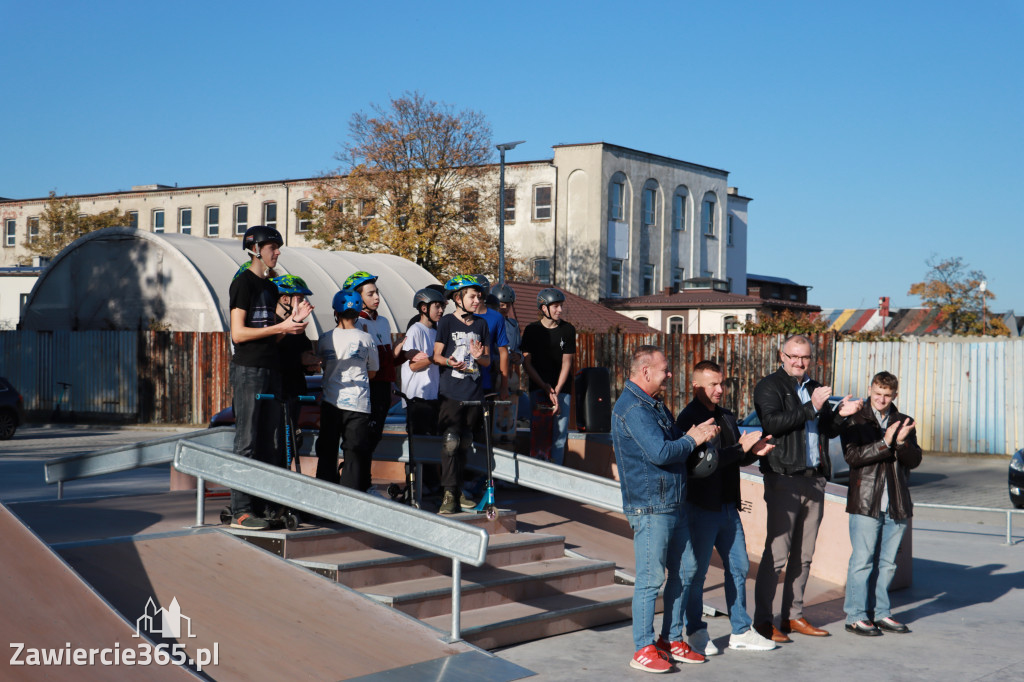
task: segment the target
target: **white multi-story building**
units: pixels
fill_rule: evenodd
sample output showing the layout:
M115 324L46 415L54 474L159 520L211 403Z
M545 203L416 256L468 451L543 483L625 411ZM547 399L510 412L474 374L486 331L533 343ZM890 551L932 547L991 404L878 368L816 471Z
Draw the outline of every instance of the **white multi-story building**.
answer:
M555 145L552 159L506 163L505 237L507 248L530 266L535 281L559 286L591 300L634 297L681 290L688 279L719 280L730 292L746 295L747 206L750 200L728 186L726 171L605 143ZM157 233L183 233L211 239L237 239L252 224L273 225L282 232L287 246L307 245L308 222L297 219L297 212L307 207L316 180L306 179L181 188L162 185L138 185L130 191L76 196L82 212L92 214L116 208L128 214L132 227ZM28 243L38 236L45 199L0 199L0 267L29 262ZM498 182L498 165L493 166L493 179Z

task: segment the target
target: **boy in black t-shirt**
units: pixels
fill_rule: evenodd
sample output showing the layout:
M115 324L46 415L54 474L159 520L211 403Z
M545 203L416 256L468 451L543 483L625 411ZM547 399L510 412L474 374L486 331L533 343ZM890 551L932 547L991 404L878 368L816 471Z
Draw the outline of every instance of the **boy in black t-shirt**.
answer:
M540 404L552 405L554 409L555 430L551 452L551 461L561 465L564 460L564 452L567 439L571 393L569 384L576 347L576 332L574 326L562 319L565 296L559 289L549 288L539 292L537 302L542 319L527 326L523 334L521 346L524 360L524 367L530 379L531 426L536 406Z
M483 401L484 395L481 373L490 366L488 327L484 319L474 314L482 298L483 288L475 277L459 275L451 279L444 287L456 307L455 312L442 317L438 323L432 360L441 367L439 385L440 408L438 429L442 436L441 484L444 490L439 514L453 514L476 504L462 492L466 458L482 414L481 406L463 406L461 401Z
M238 455L281 466L281 409L277 401L256 401L256 394L267 393L278 395L282 392L278 340L282 334L295 334L304 332L311 306L303 300L286 320L275 324L275 314L278 298L278 289L268 278L269 271L276 265L284 240L276 229L261 225L250 227L243 236L242 247L251 257L250 267L239 271L229 288L230 330L234 351L229 372L233 392L232 403L236 424L234 447ZM263 516L268 512L264 501L237 490L231 490L232 527L247 529L266 529L269 524Z

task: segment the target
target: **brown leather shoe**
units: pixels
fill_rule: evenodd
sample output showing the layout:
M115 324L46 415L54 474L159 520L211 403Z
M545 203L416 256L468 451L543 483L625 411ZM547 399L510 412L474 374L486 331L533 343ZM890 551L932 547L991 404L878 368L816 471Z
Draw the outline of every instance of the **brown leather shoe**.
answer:
M763 637L778 643L789 643L793 641L785 634L769 622L765 622L758 625L754 626L755 631Z
M804 618L786 621L781 624L781 630L786 633L791 632L795 632L809 636L823 637L831 635L827 631L816 627L812 625Z

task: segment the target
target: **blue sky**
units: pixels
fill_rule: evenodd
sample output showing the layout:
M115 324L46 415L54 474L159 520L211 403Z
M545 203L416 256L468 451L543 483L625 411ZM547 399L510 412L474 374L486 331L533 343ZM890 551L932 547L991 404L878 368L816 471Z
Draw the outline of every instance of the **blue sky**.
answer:
M742 194L751 197L748 269L812 285L811 302L826 307L873 307L882 294L896 306L919 304L906 290L925 275L927 258L957 256L985 272L999 308L1024 313L1024 269L1019 266L1024 105L1024 1L830 2L376 2L27 2L0 0L0 66L4 103L0 110L0 196L20 198L117 190L150 183L196 185L306 177L333 168L352 113L407 90L487 114L497 141L526 139L508 160L549 159L553 144L604 141L727 170Z

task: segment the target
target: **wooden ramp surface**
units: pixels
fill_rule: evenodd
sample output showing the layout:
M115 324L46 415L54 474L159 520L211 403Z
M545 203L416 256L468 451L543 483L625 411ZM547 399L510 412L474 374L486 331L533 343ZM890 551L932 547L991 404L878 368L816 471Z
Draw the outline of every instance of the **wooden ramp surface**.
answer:
M74 649L137 647L141 640L134 637L135 627L121 617L48 547L4 507L0 504L0 535L4 540L3 557L0 561L0 638L8 644L21 643L27 648L64 650L69 642ZM120 666L116 667L65 665L31 666L10 665L16 649L6 649L0 674L2 680L84 680L101 679L169 681L195 679L191 672L173 666ZM19 660L27 660L27 653L23 652Z

